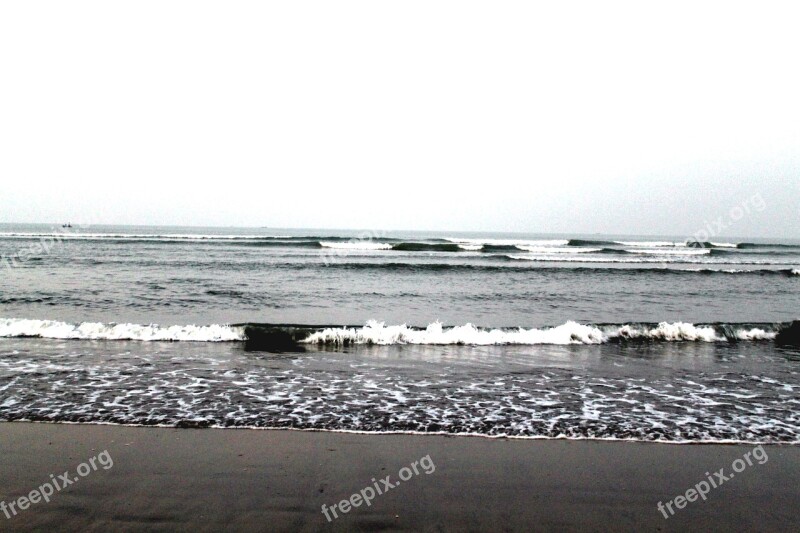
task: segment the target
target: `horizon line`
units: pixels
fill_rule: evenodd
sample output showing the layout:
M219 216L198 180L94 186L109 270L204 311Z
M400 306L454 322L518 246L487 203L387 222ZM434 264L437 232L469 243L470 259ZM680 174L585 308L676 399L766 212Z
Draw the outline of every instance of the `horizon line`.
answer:
M354 231L426 233L463 233L486 234L525 235L574 236L618 236L656 238L669 238L678 237L680 234L651 234L588 232L560 232L505 230L485 230L411 229L371 229L364 227L358 228L294 226L274 226L196 225L148 224L114 224L110 223L94 224L75 223L74 227L99 227L153 228L212 229L287 230L312 230L356 232ZM769 236L720 235L710 237L707 242L722 239L769 239L800 240L800 237ZM59 228L63 228L65 224L73 224L70 222L0 222L0 225L29 225L52 226ZM682 237L678 240L695 240L692 235Z

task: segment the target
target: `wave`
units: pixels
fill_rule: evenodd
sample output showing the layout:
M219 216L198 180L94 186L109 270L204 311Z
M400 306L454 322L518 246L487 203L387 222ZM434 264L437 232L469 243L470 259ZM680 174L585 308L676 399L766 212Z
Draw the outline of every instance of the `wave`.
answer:
M737 248L737 243L719 243L704 241L688 240L685 244L686 247L695 248L707 248L711 249L720 248Z
M444 238L445 241L457 244L470 245L477 245L493 247L536 246L546 246L550 247L565 246L570 242L568 240L558 239L503 239L481 238Z
M321 247L342 250L392 250L393 245L388 243L374 242L364 240L366 241L347 241L343 242L323 241L319 243Z
M651 248L662 248L685 247L687 242L665 241L616 241L616 244L627 246L635 247L637 246Z
M596 253L598 253L606 255L624 255L632 253L630 252L622 249L616 248L603 248Z
M670 249L666 247L658 248L645 248L637 249L636 247L630 246L634 250L628 250L618 247L610 247L613 246L619 246L623 243L596 241L580 241L585 243L592 242L601 247L589 247L588 244L572 245L569 247L539 247L519 245L511 247L493 247L489 250L485 245L483 251L503 252L516 251L524 251L534 253L538 253L551 254L555 253L582 254L590 253L611 254L626 254L633 253L655 255L707 255L711 250Z
M462 247L472 245L461 245L454 243L436 243L414 242L403 242L392 246L391 247L392 250L401 251L421 251L458 252L463 250L472 251L476 251L473 249Z
M770 244L748 243L746 242L737 244L736 247L740 249L751 249L772 248L776 248L795 249L800 250L800 244Z
M482 252L493 253L497 253L510 252L521 251L521 249L514 245L498 245L486 244L482 246Z
M553 246L525 244L479 244L448 242L436 242L439 240L421 241L391 241L384 239L377 241L361 241L352 239L344 241L295 241L289 242L279 241L244 243L253 246L300 246L332 248L343 250L388 250L408 252L473 252L498 253L520 251L540 253L581 253L600 252L599 248L588 248L577 250L553 245Z
M702 242L690 240L681 242L679 241L618 241L573 239L569 241L568 246L576 247L607 246L619 246L635 248L707 248L711 249L718 248L737 248L737 243L713 242Z
M252 241L241 241L234 243L238 246L261 247L272 247L276 248L285 247L314 248L322 248L320 241L314 240L293 240L289 241L279 240L254 240Z
M0 337L9 337L20 338L29 337L72 340L114 340L214 342L245 341L246 337L243 328L220 325L199 326L191 325L162 327L157 325L121 324L108 324L88 322L73 324L58 321L19 319L0 319Z
M0 319L0 338L38 338L70 340L224 342L246 342L251 349L271 351L301 350L306 346L389 345L415 344L424 345L587 345L628 342L722 342L782 340L791 343L800 341L800 320L791 323L699 324L677 322L614 324L581 324L571 320L559 326L542 328L483 328L470 324L448 327L436 321L423 329L406 325L390 325L372 320L361 326L328 326L250 323L229 325L190 326L174 326L164 327L156 325L85 323L73 324L56 321L21 319Z
M621 243L615 241L595 240L572 239L568 241L567 246L578 247L585 247L583 246L594 247L613 246Z
M639 263L643 264L648 263L658 263L663 262L657 259L641 258L631 258L619 259L596 257L561 257L525 255L512 254L505 256L513 261L547 262L563 262L567 263L571 262L588 263Z
M651 249L644 248L638 249L631 250L631 253L650 255L662 255L671 256L669 255L686 256L709 255L715 250L705 249L683 249L677 248L673 249L665 248L653 248Z
M485 244L479 249L483 252L488 253L497 253L518 252L523 251L539 253L569 253L573 254L580 253L585 253L600 252L602 248L584 248L578 249L566 247L523 244L511 245L501 245Z
M140 244L185 246L189 245L220 246L260 247L279 248L312 248L335 247L357 249L356 244L368 246L372 241L347 237L331 236L322 237L314 236L293 237L289 236L239 235L223 235L139 234L39 233L0 233L0 239L35 240L48 241L49 246L54 242L100 242L104 244L131 245ZM395 242L397 239L380 239L387 242ZM391 248L390 244L385 244L386 249Z
M800 250L788 247L785 248L777 249L749 249L753 251L744 251L741 249L714 249L708 250L712 256L733 257L750 257L757 256L780 257L800 256Z
M710 253L690 254L646 254L622 251L619 255L627 256L614 258L610 257L603 257L599 254L589 254L582 256L574 256L534 255L510 254L503 256L512 261L525 261L533 263L574 263L623 264L661 264L682 265L686 264L707 265L767 266L790 266L796 264L796 261L748 260L723 260L719 257L716 261L709 257Z
M78 231L66 231L60 232L0 232L0 239L24 239L51 238L85 240L138 240L191 241L221 240L226 241L251 240L278 239L284 239L289 240L299 238L304 239L320 237L295 237L283 235L226 235L204 234L136 234L114 233L86 233Z
M522 259L512 259L506 256L501 256L506 258L507 264L440 263L384 262L377 263L369 262L330 262L326 268L348 270L377 270L423 272L449 271L456 272L493 272L534 271L542 275L567 271L578 274L591 273L631 276L643 274L680 275L725 275L732 274L789 277L800 276L800 269L756 268L691 268L638 266L634 268L623 268L614 266L618 263L629 264L624 261L563 261L559 260L545 261L532 260L526 257ZM579 266L588 262L607 264L610 266ZM646 265L660 262L640 260L632 263ZM567 263L551 267L550 263ZM679 263L704 265L708 263ZM307 268L301 263L297 268ZM486 258L492 261L500 258ZM574 267L568 263L575 263Z
M663 241L632 241L600 240L569 239L568 246L576 247L597 246L603 247L610 246L640 247L649 248L667 248L688 247L687 242Z
M109 233L70 231L65 230L49 232L0 232L0 240L34 240L66 242L80 241L122 245L146 244L155 245L174 245L233 246L275 248L328 248L343 251L377 251L390 250L404 252L482 252L489 254L504 254L516 252L525 252L548 255L559 254L624 254L629 252L647 255L713 255L718 256L739 254L772 256L785 255L800 255L800 244L770 244L685 241L629 241L625 240L557 239L432 238L406 239L370 235L363 238L351 236L312 234L299 236L255 234L239 235L234 234L126 233L113 232Z
M370 321L362 328L329 328L313 333L301 343L329 346L339 346L363 344L374 345L414 344L433 345L546 345L599 344L628 341L661 341L666 342L683 341L716 342L774 340L781 328L770 324L757 327L729 325L695 325L681 322L671 323L664 322L653 326L645 324L593 326L570 321L560 326L541 329L483 329L470 324L448 328L437 322L424 329L411 328L405 325L387 326L383 322Z
M601 248L583 248L578 250L567 248L560 248L536 246L529 246L519 245L515 247L520 251L524 251L532 253L536 253L553 254L557 253L561 254L568 253L568 254L585 253L601 252Z

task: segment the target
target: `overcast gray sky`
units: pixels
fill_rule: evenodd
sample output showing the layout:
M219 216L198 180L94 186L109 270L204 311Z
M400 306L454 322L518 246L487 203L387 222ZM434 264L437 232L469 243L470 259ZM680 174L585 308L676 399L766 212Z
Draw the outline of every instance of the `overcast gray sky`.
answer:
M759 194L765 206L728 225L720 235L800 237L800 93L798 10L791 3L673 2L645 6L643 2L472 2L468 1L194 2L5 2L0 5L0 222L64 222L354 228L477 230L690 235Z

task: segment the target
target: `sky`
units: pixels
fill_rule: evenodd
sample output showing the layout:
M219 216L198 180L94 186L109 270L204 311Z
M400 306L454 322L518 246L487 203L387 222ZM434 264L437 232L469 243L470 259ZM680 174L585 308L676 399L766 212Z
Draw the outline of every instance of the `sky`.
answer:
M800 238L800 32L795 31L800 7L778 2L541 2L405 1L193 2L4 2L0 4L0 222L65 222L152 225L236 226L690 235L711 227L719 236Z

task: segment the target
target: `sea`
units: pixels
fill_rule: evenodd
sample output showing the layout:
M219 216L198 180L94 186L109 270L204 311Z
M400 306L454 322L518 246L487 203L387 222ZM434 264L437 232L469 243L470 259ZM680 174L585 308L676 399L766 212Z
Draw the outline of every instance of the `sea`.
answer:
M141 227L0 224L0 420L202 428L274 428L385 433L417 433L522 438L560 438L651 441L679 443L718 442L800 443L800 349L789 333L800 316L800 241L784 239L715 239L702 243L682 236L574 235L253 228Z

